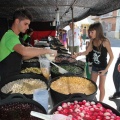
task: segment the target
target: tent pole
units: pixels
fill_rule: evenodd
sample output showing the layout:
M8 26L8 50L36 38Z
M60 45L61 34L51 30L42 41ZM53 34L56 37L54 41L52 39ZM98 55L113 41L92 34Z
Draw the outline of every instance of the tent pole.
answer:
M73 13L73 7L71 7L72 13L72 41L73 43L72 54L74 54L74 26Z

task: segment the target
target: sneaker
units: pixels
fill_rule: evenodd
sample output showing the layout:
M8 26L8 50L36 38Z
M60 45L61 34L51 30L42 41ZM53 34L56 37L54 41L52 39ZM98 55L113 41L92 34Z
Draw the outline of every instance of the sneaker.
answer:
M120 97L120 92L115 92L111 97L110 95L109 99L115 99Z

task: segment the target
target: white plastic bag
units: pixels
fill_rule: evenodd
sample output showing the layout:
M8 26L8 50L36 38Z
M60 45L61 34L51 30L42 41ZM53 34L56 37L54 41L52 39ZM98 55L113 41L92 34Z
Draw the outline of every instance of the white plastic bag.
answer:
M39 57L40 67L42 73L47 80L49 80L50 76L50 61L45 57Z

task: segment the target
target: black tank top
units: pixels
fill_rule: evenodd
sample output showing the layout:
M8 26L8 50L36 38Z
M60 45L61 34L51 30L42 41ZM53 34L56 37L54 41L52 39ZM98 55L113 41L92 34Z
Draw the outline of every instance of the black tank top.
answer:
M95 67L104 68L107 66L107 49L103 46L103 42L99 47L100 48L98 51L98 47L97 47L93 45L93 64Z

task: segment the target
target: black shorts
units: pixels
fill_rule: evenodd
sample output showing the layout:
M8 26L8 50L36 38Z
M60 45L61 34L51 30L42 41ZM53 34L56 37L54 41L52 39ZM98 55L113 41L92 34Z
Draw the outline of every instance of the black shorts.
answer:
M100 71L105 69L107 67L100 67L92 66L92 72L98 73ZM107 71L104 75L106 76L108 72Z

